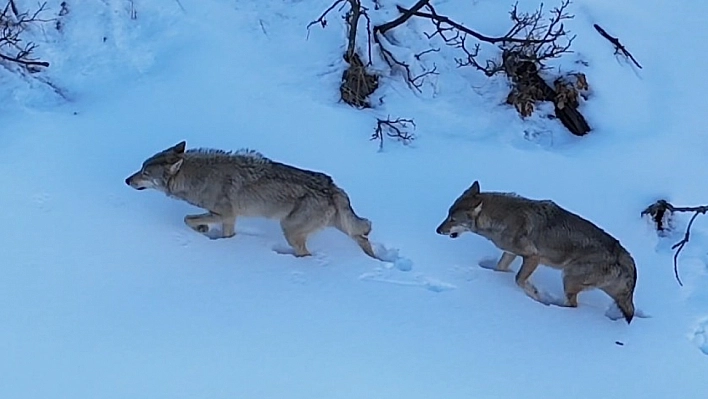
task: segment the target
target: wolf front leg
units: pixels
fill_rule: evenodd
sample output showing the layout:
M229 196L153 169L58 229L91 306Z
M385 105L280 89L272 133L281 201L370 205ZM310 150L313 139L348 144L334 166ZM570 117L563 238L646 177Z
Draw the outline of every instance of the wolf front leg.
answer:
M229 238L235 236L235 229L236 217L228 217L230 218L226 218L222 219L222 237L225 238Z
M528 256L523 257L523 262L520 269L517 274L515 279L518 286L522 288L526 294L535 300L541 302L539 293L536 287L531 283L528 280L532 273L535 271L539 264L540 260L538 257Z
M189 215L185 216L184 221L189 227L198 232L206 235L209 231L209 223L222 223L222 237L227 238L234 235L235 223L235 217L225 217L208 211L207 213L195 215Z
M578 300L577 298L579 293L588 288L585 283L585 279L584 276L577 276L564 273L563 278L563 283L566 300L565 305L569 307L578 307Z

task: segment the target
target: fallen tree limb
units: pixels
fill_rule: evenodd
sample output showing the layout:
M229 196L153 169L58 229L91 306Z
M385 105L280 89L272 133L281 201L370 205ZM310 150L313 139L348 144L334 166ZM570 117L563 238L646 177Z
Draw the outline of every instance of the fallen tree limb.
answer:
M604 37L609 41L615 46L615 54L621 54L632 61L638 68L642 69L642 67L629 51L627 50L625 46L620 43L619 39L608 34L603 28L596 24L593 24L594 28L598 31L600 35Z

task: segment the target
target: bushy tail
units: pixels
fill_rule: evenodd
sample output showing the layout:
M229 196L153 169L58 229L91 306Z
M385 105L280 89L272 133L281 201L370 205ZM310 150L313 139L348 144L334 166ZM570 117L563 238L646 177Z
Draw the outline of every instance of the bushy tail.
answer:
M335 207L337 212L333 221L334 226L349 236L367 236L371 230L371 223L368 219L360 217L353 210L348 196L343 190L337 189L334 195L334 199Z
M335 187L335 192L333 198L336 211L332 222L333 226L355 240L365 253L373 258L377 258L367 237L371 231L372 227L371 221L365 218L359 217L354 211L351 205L348 195L341 189Z

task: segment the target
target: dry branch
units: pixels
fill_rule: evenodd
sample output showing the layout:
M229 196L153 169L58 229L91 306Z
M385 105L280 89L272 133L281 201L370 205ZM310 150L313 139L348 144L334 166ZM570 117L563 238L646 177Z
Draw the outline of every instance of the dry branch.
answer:
M311 26L319 24L324 28L327 24L326 16L340 4L343 9L348 3L349 7L344 16L347 26L347 48L344 54L344 59L349 65L342 75L340 86L340 96L343 101L352 106L359 108L370 108L368 98L378 87L378 76L368 72L366 67L371 64L371 44L367 46L369 54L367 64L363 63L360 56L357 52L357 32L361 18L366 19L367 37L371 37L371 26L366 7L362 6L360 0L335 0L318 18L307 25L308 33Z
M393 20L383 24L375 27L375 32L384 33L404 23L418 12L418 11L429 3L429 0L420 0L415 4L411 8L407 10L400 6L397 6L398 10L402 13L400 16Z
M638 68L642 69L642 67L629 51L627 50L625 46L620 43L618 38L612 36L607 33L603 28L596 24L592 25L599 33L601 35L609 41L615 46L615 54L621 54L632 61Z
M30 71L35 71L31 68L50 66L48 62L38 60L32 57L33 53L37 46L34 42L23 42L22 35L32 24L49 22L54 19L45 19L40 16L46 11L46 2L39 5L38 9L33 12L26 11L22 12L19 11L13 0L9 0L0 15L0 59L19 65Z
M694 212L687 226L683 239L676 243L670 248L676 250L673 257L675 278L682 287L683 285L678 272L678 256L690 239L690 231L693 223L698 215L708 213L708 206L684 207L676 207L664 200L658 200L657 202L651 205L641 212L641 216L649 215L656 224L659 231L664 230L663 221L667 213L670 215L676 212Z
M507 98L507 102L513 105L522 117L527 117L534 111L536 102L543 101L554 102L555 115L570 132L579 136L587 134L591 129L584 117L578 110L580 92L587 89L587 83L583 74L582 78L583 84L573 85L565 78L556 79L552 88L539 74L545 67L545 62L571 52L570 48L575 36L570 36L564 27L564 22L575 17L566 11L570 4L570 0L563 0L559 6L551 9L546 18L542 4L533 12L522 12L514 5L509 14L512 25L503 36L489 36L469 28L443 15L438 14L434 7L428 2L419 1L416 8L397 7L402 16L414 16L427 19L434 25L434 33L427 33L428 38L439 36L447 45L460 49L465 56L455 60L459 67L471 66L490 77L503 72L512 83L512 88ZM501 53L500 59L479 60L481 47L484 43L497 46Z
M412 119L398 118L393 121L389 116L386 120L377 118L377 125L375 131L372 135L371 140L380 140L379 148L382 149L385 137L388 137L400 141L404 144L408 144L416 137L408 131L409 127L415 128L416 126Z

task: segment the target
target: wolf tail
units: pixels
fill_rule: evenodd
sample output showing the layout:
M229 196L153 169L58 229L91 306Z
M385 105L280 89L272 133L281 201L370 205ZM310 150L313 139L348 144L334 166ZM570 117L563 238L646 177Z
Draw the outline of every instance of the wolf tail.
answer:
M339 188L335 188L333 199L336 211L332 222L333 226L355 240L365 253L371 257L377 258L369 241L367 236L371 232L372 224L370 220L360 217L356 214L351 206L350 200L347 194Z

